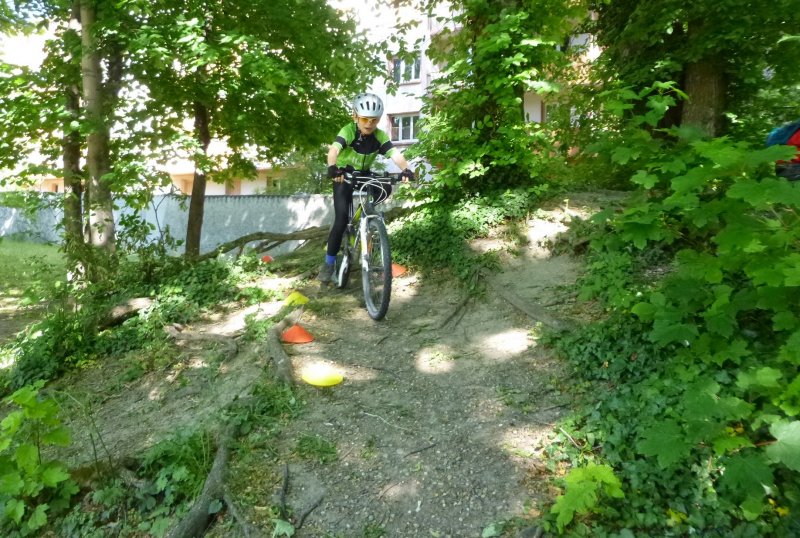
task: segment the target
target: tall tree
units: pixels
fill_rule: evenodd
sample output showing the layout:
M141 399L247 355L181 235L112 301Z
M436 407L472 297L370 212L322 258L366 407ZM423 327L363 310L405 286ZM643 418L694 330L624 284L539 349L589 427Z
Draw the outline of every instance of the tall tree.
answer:
M527 121L523 113L523 98L528 92L546 95L557 89L560 71L565 65L565 58L559 47L571 31L573 18L580 14L567 1L533 0L475 0L452 2L455 15L448 28L438 34L428 52L433 61L444 66L441 77L434 80L430 97L424 109L426 123L415 151L424 155L439 168L435 181L446 192L455 196L530 183L535 175L544 137L540 127Z
M109 127L104 93L99 42L97 38L97 14L94 0L80 0L81 44L81 64L83 96L86 110L86 118L89 128L87 142L88 194L87 206L89 211L89 231L91 244L112 253L115 248L116 239L112 197L110 185L110 169Z
M603 79L636 86L648 86L655 80L675 80L688 96L677 122L697 126L710 135L720 134L724 130L723 115L751 97L765 85L765 73L773 73L777 83L785 83L788 77L798 81L797 66L800 62L800 48L789 42L780 43L780 36L795 32L800 24L800 14L794 0L757 1L743 0L703 0L692 2L673 0L650 2L643 0L603 0L591 2L597 16L594 28L599 44L603 47Z
M190 258L199 254L206 180L224 181L234 174L240 177L255 173L254 161L276 159L295 149L312 149L327 141L343 119L347 109L339 96L357 94L379 70L376 53L356 31L354 21L344 19L323 0L277 0L267 5L243 1L232 2L189 0L178 5L173 2L149 3L141 12L141 28L136 38L140 47L133 66L137 79L148 88L153 108L165 116L193 118L193 155L196 170L190 205L185 252ZM228 149L224 155L208 156L207 149L212 138L224 141ZM173 128L180 132L181 125L174 123Z
M269 3L123 0L74 0L80 14L81 31L70 30L73 0L21 1L20 6L41 18L55 31L48 57L38 72L6 66L0 70L0 124L0 167L17 165L19 152L42 155L40 162L27 168L27 174L13 173L16 182L43 172L65 176L71 192L83 194L83 200L68 196L67 235L78 237L73 216L92 208L93 243L112 252L114 237L111 203L120 197L136 209L151 199L154 179L165 177L156 173L154 163L163 165L183 148L195 159L199 177L224 180L232 174L255 173L254 160L276 159L293 150L315 148L330 137L347 113L344 98L360 91L377 71L376 56L352 23L321 0L283 0ZM198 252L202 214L202 203L192 209L193 224L187 250L191 255ZM229 150L223 157L205 155L211 136L226 141ZM201 179L193 200L201 202L204 194ZM195 127L186 133L184 120L196 118ZM76 81L84 90L76 102ZM79 170L77 154L88 164Z

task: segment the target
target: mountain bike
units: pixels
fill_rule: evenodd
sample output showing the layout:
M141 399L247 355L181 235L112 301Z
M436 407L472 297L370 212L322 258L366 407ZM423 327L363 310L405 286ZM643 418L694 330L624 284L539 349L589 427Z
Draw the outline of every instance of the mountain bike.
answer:
M375 208L387 199L389 194L386 187L400 182L399 174L380 174L356 171L352 173L346 172L343 180L353 185L353 198L348 209L348 224L343 235L342 245L334 266L333 280L334 286L340 289L347 286L352 268L360 259L365 304L370 317L376 321L385 318L390 302L392 278L392 265L389 241L382 213Z

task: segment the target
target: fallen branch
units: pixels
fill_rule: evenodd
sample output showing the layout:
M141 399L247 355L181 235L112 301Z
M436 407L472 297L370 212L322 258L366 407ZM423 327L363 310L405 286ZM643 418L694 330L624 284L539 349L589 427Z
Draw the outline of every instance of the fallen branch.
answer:
M142 296L141 298L134 298L130 299L125 302L115 306L98 322L98 330L104 330L118 325L136 315L142 310L151 307L153 300Z
M462 311L471 298L472 297L470 293L466 293L464 297L439 326L438 329L443 329L458 313L462 312L461 316L459 318L456 322L456 326L460 320L464 316Z
M414 454L419 453L434 447L439 443L435 442L428 445L414 450L407 453L404 457L407 457Z
M284 463L283 472L283 480L280 495L279 504L279 508L281 519L288 520L288 517L286 507L286 496L288 492L289 472L288 465Z
M290 233L256 232L243 236L231 241L221 244L211 251L198 256L194 261L198 262L217 257L221 254L231 251L238 248L241 249L248 243L256 241L268 242L269 247L263 250L268 250L287 241L295 241L319 239L324 238L329 232L329 226L318 226Z

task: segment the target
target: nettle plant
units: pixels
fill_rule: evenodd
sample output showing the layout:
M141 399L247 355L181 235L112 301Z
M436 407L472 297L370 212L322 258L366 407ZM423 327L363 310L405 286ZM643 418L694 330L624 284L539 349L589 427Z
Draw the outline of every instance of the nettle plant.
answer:
M5 536L30 536L46 525L49 517L67 508L71 496L78 492L78 486L71 478L67 468L63 463L53 460L44 460L42 450L49 446L67 446L70 442L70 434L57 417L58 407L54 400L38 396L44 382L38 382L19 389L3 401L13 407L0 424L0 508L0 526Z
M583 418L603 456L622 480L623 503L595 495L599 485L592 480L567 480L567 495L558 503L556 528L564 530L578 513L596 512L594 526L636 528L679 535L709 529L753 535L789 535L800 531L800 324L800 185L774 176L774 162L794 154L788 147L757 148L727 138L703 139L688 129L654 130L654 124L638 116L636 136L615 141L611 159L622 165L635 165L631 180L640 187L638 195L621 214L604 216L604 233L592 241L594 271L604 271L609 259L619 268L604 290L600 289L601 278L589 278L593 294L615 299L611 307L617 322L640 327L651 350L648 361L637 362L644 375L631 375L626 367L610 380L612 391ZM649 250L659 251L662 266L647 283L632 264ZM635 365L636 349L626 348L622 360ZM595 370L608 369L608 361L596 355ZM590 491L589 501L575 494L575 487ZM585 521L576 526L591 534ZM609 513L599 503L614 507ZM577 497L581 503L564 504ZM584 455L591 462L594 451Z

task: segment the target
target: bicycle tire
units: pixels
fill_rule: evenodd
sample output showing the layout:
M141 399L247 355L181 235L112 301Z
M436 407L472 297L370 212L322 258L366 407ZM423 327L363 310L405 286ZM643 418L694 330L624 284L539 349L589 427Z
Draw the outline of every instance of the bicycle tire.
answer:
M391 294L392 273L391 268L391 256L388 235L383 221L378 218L370 218L367 227L367 244L362 246L366 251L366 266L362 266L362 278L366 308L371 318L375 320L380 320L384 318L388 310Z
M343 233L342 245L336 259L334 270L334 274L336 279L335 284L336 288L341 289L345 288L349 282L349 278L352 267L353 258L350 253L351 249L351 235L348 229Z

